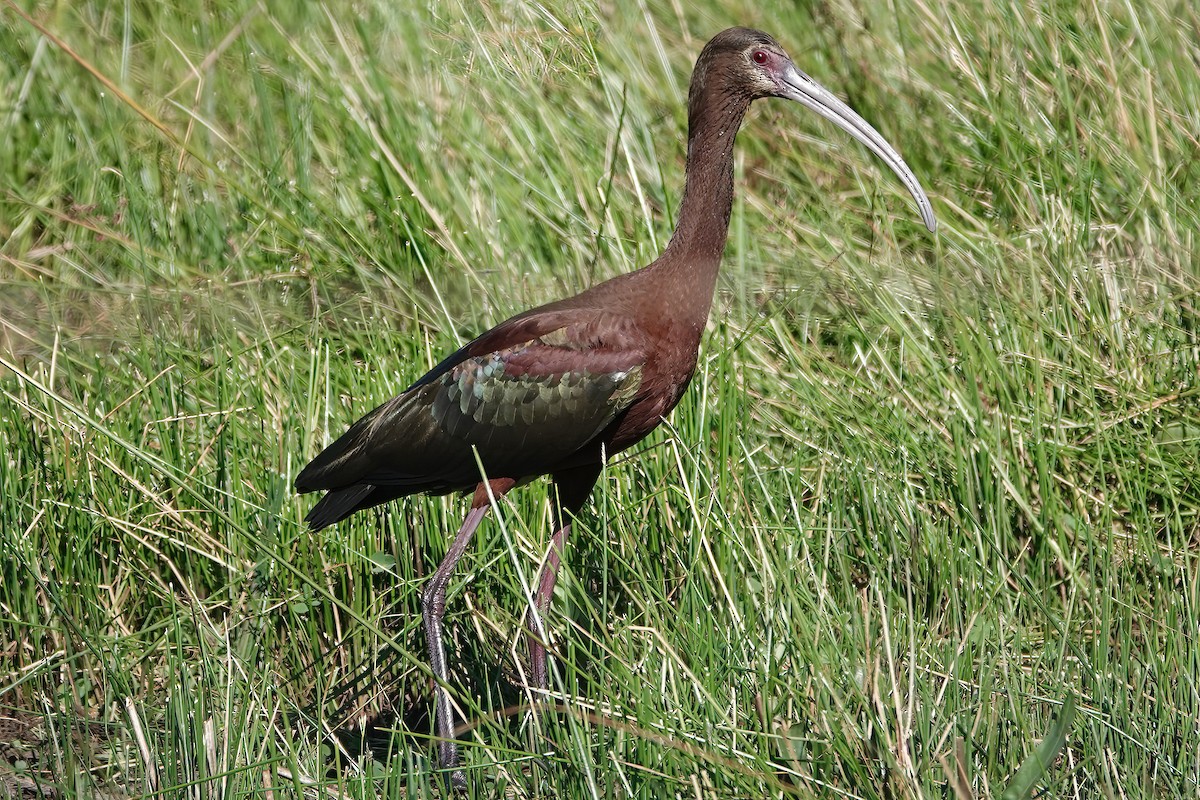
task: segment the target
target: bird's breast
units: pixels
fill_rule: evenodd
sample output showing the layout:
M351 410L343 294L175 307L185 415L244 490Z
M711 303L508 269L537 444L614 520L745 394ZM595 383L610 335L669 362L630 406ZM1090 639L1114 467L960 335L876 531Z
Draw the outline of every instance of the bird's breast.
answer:
M660 425L682 398L689 385L697 363L699 337L687 330L681 331L678 339L664 339L649 351L643 370L642 382L636 400L614 427L606 445L611 454L633 446Z

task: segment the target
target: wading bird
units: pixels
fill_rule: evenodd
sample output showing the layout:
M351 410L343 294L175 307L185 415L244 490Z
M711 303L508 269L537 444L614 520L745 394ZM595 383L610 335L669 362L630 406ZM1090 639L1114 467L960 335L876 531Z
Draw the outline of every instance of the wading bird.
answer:
M697 59L689 90L686 177L676 230L660 257L645 268L608 280L575 296L532 309L503 322L454 352L400 395L368 413L307 465L294 482L298 492L327 491L305 518L315 532L358 511L416 493L474 492L469 512L424 591L422 605L431 668L437 679L435 708L439 763L462 785L442 632L447 583L493 499L542 474L551 476L555 531L526 621L531 684L539 690L547 687L545 638L541 620L549 606L564 545L573 520L587 500L607 458L639 442L659 424L681 398L696 368L699 342L709 314L732 207L734 140L751 101L769 96L793 100L837 124L887 163L914 197L926 228L936 229L931 203L906 163L872 126L798 68L773 38L756 30L734 27L711 38Z

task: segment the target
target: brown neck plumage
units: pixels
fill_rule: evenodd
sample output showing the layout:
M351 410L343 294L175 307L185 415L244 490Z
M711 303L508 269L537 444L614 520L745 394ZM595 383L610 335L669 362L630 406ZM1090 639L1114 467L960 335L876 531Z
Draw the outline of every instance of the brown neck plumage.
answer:
M717 64L707 61L702 57L697 65L689 97L689 131L685 186L675 232L660 258L651 266L677 287L675 295L692 324L703 328L712 301L719 264L726 242L733 198L733 148L736 135L751 101L747 94L729 85Z

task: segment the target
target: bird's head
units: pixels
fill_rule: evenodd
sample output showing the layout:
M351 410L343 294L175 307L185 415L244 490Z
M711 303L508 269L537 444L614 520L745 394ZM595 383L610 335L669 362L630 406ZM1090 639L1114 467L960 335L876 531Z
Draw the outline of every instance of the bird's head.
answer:
M768 34L748 28L730 28L716 35L706 44L697 61L690 92L689 104L693 113L712 100L710 93L714 88L729 97L736 97L746 102L765 97L777 97L795 101L833 122L865 145L891 167L915 199L924 223L932 233L937 227L930 201L911 170L898 153L874 128L848 106L798 68L778 43Z

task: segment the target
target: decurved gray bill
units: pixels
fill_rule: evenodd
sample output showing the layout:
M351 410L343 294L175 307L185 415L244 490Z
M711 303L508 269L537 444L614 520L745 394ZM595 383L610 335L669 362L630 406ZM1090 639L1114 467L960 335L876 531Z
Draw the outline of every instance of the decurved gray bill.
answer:
M918 206L923 222L930 232L936 231L936 221L930 201L913 173L898 153L871 125L844 103L806 74L791 65L784 77L784 85L781 89L781 96L798 102L836 124L864 144L889 165L913 196Z

